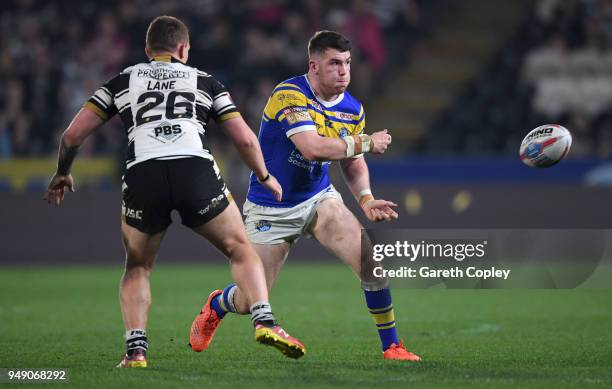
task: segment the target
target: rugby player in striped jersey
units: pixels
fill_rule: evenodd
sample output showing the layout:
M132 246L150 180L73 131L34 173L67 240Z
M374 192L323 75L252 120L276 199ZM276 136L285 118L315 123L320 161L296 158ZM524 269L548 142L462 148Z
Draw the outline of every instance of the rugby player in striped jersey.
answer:
M77 114L63 134L60 145L57 170L50 183L45 198L51 202L61 205L66 188L74 192L74 182L70 173L78 148L86 138L115 114L119 114L128 136L128 152L122 186L123 196L121 226L126 253L125 271L121 281L120 300L126 334L126 352L118 367L146 367L148 343L146 330L148 313L151 303L150 276L157 253L166 230L171 223L170 212L175 209L179 212L183 224L208 240L231 260L232 276L241 289L250 313L257 341L275 347L288 356L296 358L304 355L305 349L300 342L286 333L277 323L270 307L262 262L248 240L240 213L227 188L207 144L206 131L208 119L214 119L226 130L244 161L275 199L282 201L282 188L266 167L255 135L242 118L224 86L207 73L186 65L190 46L188 28L178 19L168 16L159 16L150 23L146 36L146 53L151 61L129 67L98 89Z

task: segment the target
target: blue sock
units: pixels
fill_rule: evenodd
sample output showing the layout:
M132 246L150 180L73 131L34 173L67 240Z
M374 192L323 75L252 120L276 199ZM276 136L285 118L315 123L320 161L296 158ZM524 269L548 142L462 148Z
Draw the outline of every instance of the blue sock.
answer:
M219 318L223 318L226 313L230 312L237 313L233 302L234 294L237 289L237 285L233 282L224 288L223 293L216 296L211 302L211 308L215 310Z
M391 294L388 287L378 291L370 291L364 290L366 303L370 313L374 319L379 335L381 342L383 351L389 348L392 343L399 344L399 341L396 328Z

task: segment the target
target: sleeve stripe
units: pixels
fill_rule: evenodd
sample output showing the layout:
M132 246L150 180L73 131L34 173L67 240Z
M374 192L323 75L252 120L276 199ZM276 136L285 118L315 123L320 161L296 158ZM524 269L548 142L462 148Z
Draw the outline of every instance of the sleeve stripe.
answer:
M92 98L88 99L90 100L86 100L91 103L99 109L105 113L108 114L109 109L106 108L99 103L95 100Z
M213 100L216 100L221 97L227 95L229 96L229 93L226 91L227 92L223 92L218 94L214 96Z
M103 91L112 99L113 96L112 95L110 92L106 87L102 86L103 87L98 88Z
M101 108L108 109L108 103L105 102L100 98L96 95L94 95L96 94L92 95L91 99L95 100L98 103L103 107Z
M308 131L316 131L316 127L312 124L305 124L307 125L303 125L293 128L286 132L286 135L288 138L298 133Z
M88 109L93 112L103 120L105 121L108 119L108 115L101 109L93 103L89 101L84 104L83 108Z
M113 101L114 100L105 93L107 92L105 92L100 89L99 89L92 95L94 96L102 102L105 107L108 107L112 105Z
M235 111L234 112L230 112L226 114L220 116L218 120L220 121L224 121L230 119L238 117L242 116L241 115L239 112Z
M237 111L237 108L234 106L230 106L225 109L216 112L217 117L218 116L220 116L226 113L234 111Z
M216 115L220 115L228 110L236 108L233 102L229 96L229 95L225 96L222 96L215 99L212 105L214 111Z
M274 119L280 122L281 121L285 118L285 116L283 112L284 108L280 108L282 109L279 109Z
M227 104L233 104L233 102L229 96L228 94L227 96L223 96L213 99L214 105L219 106L223 106Z
M237 107L233 104L228 104L216 110L218 115L222 114L223 112L228 110L229 109L235 108Z

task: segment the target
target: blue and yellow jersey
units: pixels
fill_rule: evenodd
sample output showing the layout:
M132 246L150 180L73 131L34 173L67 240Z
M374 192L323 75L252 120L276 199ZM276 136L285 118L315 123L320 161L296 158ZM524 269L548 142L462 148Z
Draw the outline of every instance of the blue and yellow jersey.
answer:
M330 162L320 162L307 160L299 151L290 139L292 135L304 131L316 131L321 136L338 138L362 133L365 125L365 115L362 105L346 91L334 101L328 102L320 100L316 97L309 84L305 74L285 81L276 86L264 109L259 134L259 140L267 168L271 174L275 176L283 187L283 199L281 203L277 202L269 191L258 182L252 173L247 199L255 204L272 207L292 207L310 198L330 186L330 181L328 171Z

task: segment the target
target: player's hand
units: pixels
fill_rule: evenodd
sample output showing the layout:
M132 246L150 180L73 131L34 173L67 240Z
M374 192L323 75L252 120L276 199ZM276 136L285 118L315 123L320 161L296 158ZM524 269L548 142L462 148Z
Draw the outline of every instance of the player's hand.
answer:
M275 177L270 174L269 178L263 182L260 183L269 190L273 195L277 202L281 202L282 200L282 188L280 184L276 179Z
M68 188L71 192L75 192L74 185L74 181L72 175L61 175L55 174L52 178L48 186L47 191L43 197L50 205L53 200L58 207L64 199L65 188Z
M386 151L392 140L391 136L385 128L384 130L375 132L370 135L371 142L371 146L370 153L381 154Z
M390 201L379 199L378 200L374 199L375 200L370 200L363 204L362 208L368 220L375 222L386 220L387 221L398 219L398 214L393 208L398 205Z

